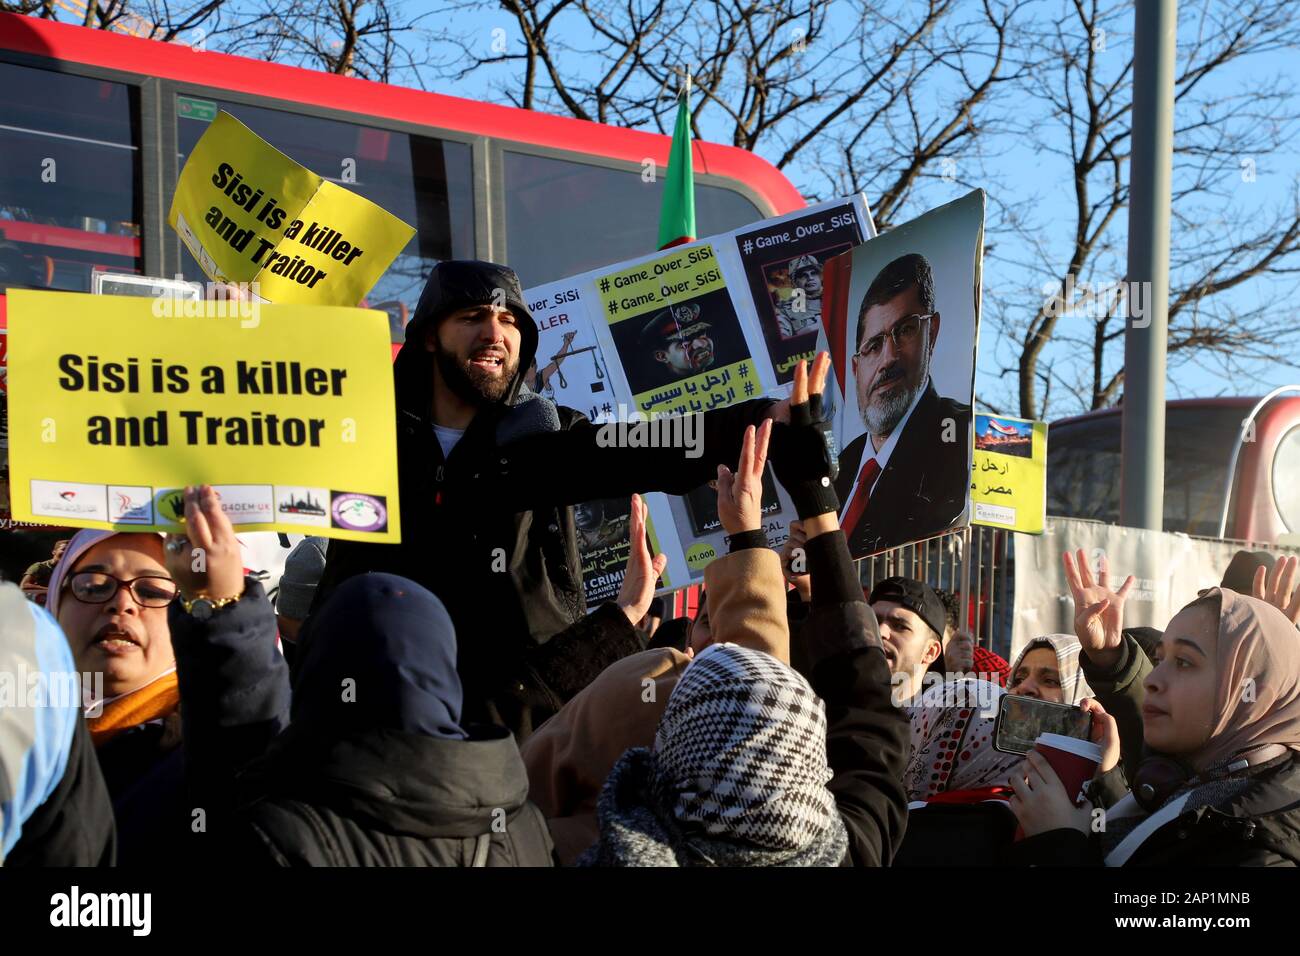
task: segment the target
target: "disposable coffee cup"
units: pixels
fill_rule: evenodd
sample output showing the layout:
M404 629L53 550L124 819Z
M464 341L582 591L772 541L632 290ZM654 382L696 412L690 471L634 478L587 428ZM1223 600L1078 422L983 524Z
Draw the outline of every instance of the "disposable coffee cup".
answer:
M1081 801L1083 785L1094 776L1102 758L1101 746L1093 742L1058 734L1044 733L1037 738L1035 748L1050 764L1076 805Z

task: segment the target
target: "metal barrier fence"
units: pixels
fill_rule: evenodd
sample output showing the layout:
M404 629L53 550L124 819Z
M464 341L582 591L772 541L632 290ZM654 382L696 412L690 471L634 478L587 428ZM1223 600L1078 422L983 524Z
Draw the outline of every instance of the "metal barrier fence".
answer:
M965 609L958 622L976 638L976 643L1006 657L1010 649L1014 603L1014 551L1011 532L985 527L973 527L885 552L860 561L860 579L868 592L879 581L892 576L912 577L959 595L959 608ZM970 555L971 561L963 560L964 555Z
M880 553L859 562L859 575L865 591L869 592L877 582L894 575L916 578L959 595L959 607L964 608L964 626L975 638L976 642L1009 660L1015 611L1015 548L1012 532L987 527L973 526L966 529ZM698 610L700 586L694 586L673 593L669 616L695 616ZM1193 536L1199 540L1218 541L1244 550L1265 550L1277 554L1298 552L1296 548L1272 543Z

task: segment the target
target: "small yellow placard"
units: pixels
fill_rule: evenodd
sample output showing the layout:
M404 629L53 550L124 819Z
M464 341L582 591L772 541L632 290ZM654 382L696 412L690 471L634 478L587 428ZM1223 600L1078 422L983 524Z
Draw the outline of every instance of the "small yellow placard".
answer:
M973 524L995 527L1032 534L1042 534L1045 526L1047 425L1043 422L976 413L971 495Z
M358 304L414 235L414 229L369 200L327 181L269 145L232 116L222 111L197 143L180 175L168 220L206 274L217 282L256 283L256 294L265 302L349 306Z

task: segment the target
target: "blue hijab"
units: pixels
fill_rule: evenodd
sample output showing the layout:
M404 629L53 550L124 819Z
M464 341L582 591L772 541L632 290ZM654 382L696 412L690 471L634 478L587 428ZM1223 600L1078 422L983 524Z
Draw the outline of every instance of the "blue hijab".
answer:
M453 624L442 602L429 591L409 579L377 572L347 579L311 619L302 637L303 655L293 687L291 723L340 734L364 730L387 729L445 739L466 739L466 733L461 729L462 689L457 670L457 649Z
M7 702L5 718L0 721L0 862L18 842L25 822L56 790L66 771L77 722L82 718L79 692L68 683L77 670L68 642L56 621L46 610L27 600L15 584L1 583L0 588L0 667L14 682L10 689L17 699Z

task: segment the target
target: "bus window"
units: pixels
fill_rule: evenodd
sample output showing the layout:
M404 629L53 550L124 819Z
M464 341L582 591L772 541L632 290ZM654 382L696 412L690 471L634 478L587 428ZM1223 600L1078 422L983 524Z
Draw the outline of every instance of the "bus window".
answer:
M1292 428L1281 440L1275 454L1272 469L1272 487L1276 507L1288 531L1294 533L1300 531L1300 483L1295 479L1300 472L1300 428Z
M1229 460L1244 415L1241 406L1204 404L1169 407L1166 418L1164 530L1209 536L1217 535ZM1121 440L1122 415L1113 412L1050 428L1048 454L1048 514L1118 523L1120 510Z
M656 249L663 188L662 169L655 183L644 183L639 172L508 151L504 155L507 260L518 273L525 288L652 252ZM742 194L729 189L697 183L695 190L697 228L701 237L727 231L766 217Z
M140 273L141 174L139 142L139 106L136 91L126 85L0 62L0 216L0 287L34 287L90 292L93 268Z
M1105 415L1064 426L1053 425L1049 429L1047 475L1048 485L1047 514L1076 517L1116 524L1119 516L1120 420L1119 415Z
M475 248L471 149L469 145L271 109L185 96L178 96L178 157L182 165L218 109L228 112L282 152L319 175L369 199L416 229L416 234L367 296L364 304L389 312L394 342L402 342L402 325L411 318L430 270L437 261L450 258L474 258ZM201 281L204 276L186 248L181 249L185 277Z

